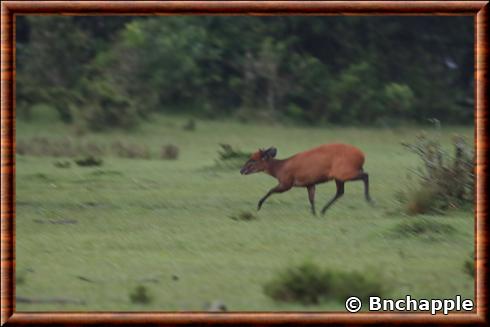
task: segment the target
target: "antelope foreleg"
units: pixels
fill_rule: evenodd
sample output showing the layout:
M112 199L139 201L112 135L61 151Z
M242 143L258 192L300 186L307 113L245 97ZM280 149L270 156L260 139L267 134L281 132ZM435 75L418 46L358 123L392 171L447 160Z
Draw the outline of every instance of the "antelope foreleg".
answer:
M290 189L292 187L288 185L279 185L269 190L269 191L265 196L260 199L258 203L257 210L260 210L263 204L268 197L275 193L281 193L286 191Z
M313 215L316 215L315 206L314 199L315 201L315 185L310 185L308 186L307 187L309 200L311 207L311 211Z

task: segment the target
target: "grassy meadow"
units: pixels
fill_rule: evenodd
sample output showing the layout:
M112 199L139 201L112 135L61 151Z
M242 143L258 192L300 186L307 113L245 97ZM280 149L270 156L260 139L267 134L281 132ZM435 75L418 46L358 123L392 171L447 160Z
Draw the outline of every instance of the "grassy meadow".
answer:
M231 311L346 311L342 302L326 302L314 305L275 302L264 294L263 286L284 268L310 261L324 268L373 273L384 283L391 286L391 297L399 298L409 294L415 298L450 298L457 295L474 299L474 281L463 268L474 247L474 219L472 210L450 210L445 215L407 216L397 202L397 194L415 181L407 177L409 169L419 166L417 157L402 147L399 142L414 140L418 132L439 133L428 127L369 128L345 127L294 127L279 125L242 124L237 122L197 120L194 131L182 129L187 117L156 117L132 132L118 131L78 135L66 125L47 119L43 122L29 123L17 120L17 141L40 137L97 143L106 146L116 141L146 144L151 151L152 159L124 159L113 156L103 156L103 165L95 167L80 167L72 163L68 169L54 166L59 157L16 155L16 296L34 300L17 302L16 311L199 311L205 309L205 303L220 301ZM377 205L372 207L364 201L362 182L347 183L345 195L322 216L313 217L310 213L306 188L295 188L285 193L271 196L260 211L256 212L257 201L276 183L273 178L264 174L241 176L238 170L215 167L220 143L226 143L245 151L272 146L278 149L277 158L284 158L317 145L336 141L350 143L362 149L367 157L365 169L370 175L371 194ZM452 226L455 232L431 237L397 234L393 232L401 223L428 219ZM316 202L318 211L335 194L335 182L317 186ZM447 145L454 133L465 135L472 143L473 129L468 127L443 127L440 137ZM179 147L178 160L160 160L160 148L167 143ZM142 284L151 299L147 304L132 302L129 295ZM257 218L249 221L231 219L244 212L252 212Z

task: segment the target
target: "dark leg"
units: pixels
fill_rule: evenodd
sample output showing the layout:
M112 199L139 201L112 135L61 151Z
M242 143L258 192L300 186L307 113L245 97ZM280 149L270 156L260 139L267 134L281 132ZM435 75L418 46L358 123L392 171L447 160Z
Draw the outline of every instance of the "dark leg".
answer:
M369 176L367 173L363 173L362 172L361 177L364 183L364 192L366 201L367 201L372 204L373 202L370 196L369 191Z
M337 189L337 191L334 197L327 203L323 209L322 208L321 214L324 215L326 210L339 198L344 194L344 182L339 180L335 180Z
M258 203L257 211L258 210L260 210L262 206L262 205L267 198L274 193L281 193L286 191L290 189L292 187L290 186L282 185L278 185L270 190L263 198L262 197Z
M315 197L315 185L310 185L308 186L307 187L308 193L310 205L311 205L311 211L313 215L316 215L314 199Z
M374 204L374 202L371 198L369 192L369 176L367 173L363 172L361 172L357 177L347 180L349 181L353 181L362 180L364 184L364 193L366 201L370 203L370 204Z

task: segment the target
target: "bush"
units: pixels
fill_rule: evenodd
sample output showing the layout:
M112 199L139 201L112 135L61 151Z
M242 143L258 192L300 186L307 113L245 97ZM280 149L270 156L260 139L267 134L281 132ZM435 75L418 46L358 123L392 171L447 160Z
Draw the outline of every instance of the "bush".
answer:
M305 263L297 267L292 267L283 272L274 280L268 283L264 287L264 293L275 300L286 302L299 302L303 304L317 304L323 296L331 292L333 285L333 276L324 272L317 266L311 263Z
M396 115L407 116L407 112L408 112L412 109L415 97L413 92L408 85L395 83L391 83L384 86L383 98L385 103L386 109Z
M175 160L178 158L179 154L179 149L177 146L170 144L162 146L161 151L161 159L170 160Z
M132 129L139 121L140 116L136 107L129 98L116 88L117 84L112 81L100 77L94 80L82 79L82 90L81 95L77 100L79 108L79 117L87 128L93 131L100 131L116 127L126 129Z
M103 160L99 158L97 158L93 156L88 156L86 157L74 160L77 165L79 166L86 167L95 166L99 166L103 164Z
M26 280L26 275L25 273L17 272L15 278L16 276L16 285L21 285L25 284Z
M146 304L151 303L152 299L148 293L148 291L146 287L142 285L138 285L129 295L130 299L132 303Z
M248 153L241 151L237 149L233 149L232 145L226 144L220 144L221 150L218 151L219 156L219 160L223 161L235 159L246 160L248 160L250 156L250 153Z
M452 142L453 150L453 154L446 153L437 139L430 139L424 134L419 134L415 143L402 143L402 145L410 151L418 155L421 160L423 165L416 170L412 171L418 178L418 184L403 195L402 198L406 206L406 211L410 214L418 214L423 213L440 212L452 208L460 208L473 203L475 186L474 157L474 151L466 142L464 138L458 135L454 136Z
M237 169L241 167L250 157L251 153L244 152L238 149L234 148L228 144L220 144L221 149L218 152L218 158L216 162L215 166L219 168L232 169Z
M388 288L384 282L377 280L381 277L370 273L348 272L333 271L328 269L324 270L312 263L305 263L299 266L289 268L282 272L274 279L263 286L264 293L276 301L289 302L298 302L306 305L313 304L317 304L323 300L334 300L342 303L350 296L357 296L365 300L372 296L381 296L386 295Z

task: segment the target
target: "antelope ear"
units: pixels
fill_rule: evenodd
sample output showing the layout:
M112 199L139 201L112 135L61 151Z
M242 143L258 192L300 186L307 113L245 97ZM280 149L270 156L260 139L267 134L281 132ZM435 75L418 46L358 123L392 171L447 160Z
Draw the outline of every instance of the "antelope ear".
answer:
M277 153L277 149L274 147L270 147L270 148L265 151L265 152L267 156L268 157L273 158L275 157Z

